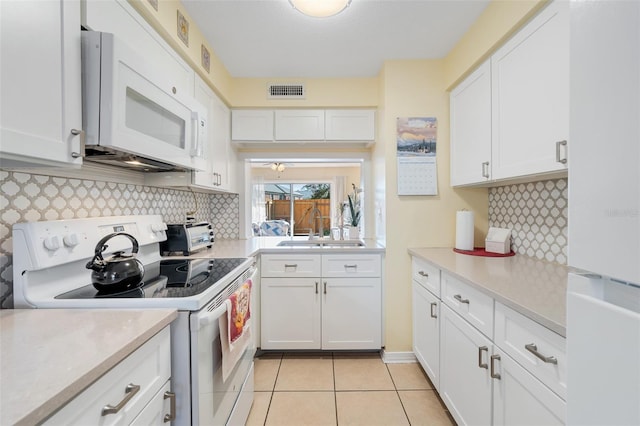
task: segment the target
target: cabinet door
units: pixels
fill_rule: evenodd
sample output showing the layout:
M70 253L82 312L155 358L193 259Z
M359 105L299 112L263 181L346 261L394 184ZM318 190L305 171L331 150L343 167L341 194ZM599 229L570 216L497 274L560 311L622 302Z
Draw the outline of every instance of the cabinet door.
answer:
M204 170L193 172L193 183L199 186L210 188L215 187L216 182L213 176L212 167L213 169L213 157L215 152L214 145L214 136L217 128L214 118L213 104L215 96L213 92L205 82L199 76L195 76L194 96L197 101L207 108L207 116L206 118L208 126L207 137L206 143L203 144L203 157L204 161L200 168Z
M261 349L321 349L321 321L320 308L321 304L320 285L320 278L262 278L261 279Z
M230 144L230 112L227 106L219 99L214 95L211 108L213 141L213 151L211 156L213 176L216 188L220 190L230 190L230 183L229 164L232 160L232 150Z
M441 308L442 313L440 360L440 395L456 421L460 425L491 425L492 395L492 381L489 368L492 345L491 341L442 303Z
M325 140L325 115L324 110L295 109L297 110L275 110L275 139L281 141L302 141Z
M436 389L440 390L439 383L439 376L440 368L439 364L440 338L440 301L432 294L421 285L413 280L413 295L412 299L413 303L413 349L416 357L429 377Z
M501 358L494 360L494 371L501 376L493 381L493 425L543 425L547 426L554 425L565 425L566 404L562 399L529 373L504 352L496 348L495 353Z
M167 76L166 87L161 87L165 92L183 95L193 96L195 72L179 55L174 49L170 47L151 25L125 0L114 0L110 1L98 0L83 0L82 25L94 31L110 32L138 52L142 53L146 61L153 64L162 71L163 75Z
M322 349L329 350L349 349L351 350L380 349L382 337L381 292L381 278L330 278L322 280Z
M569 211L570 225L568 231L569 265L640 285L640 169L640 125L640 3L636 1L623 2L571 2L571 135L578 143L571 147L571 171L569 175Z
M560 0L552 3L546 8L492 56L491 70L492 74L492 179L502 179L534 174L565 170L566 146L556 144L568 140L569 120L569 2Z
M452 91L450 95L451 157L451 185L455 186L472 184L485 182L491 179L491 63L487 60Z
M0 6L0 141L0 167L81 165L81 158L80 133L82 126L81 97L80 27L80 3L76 1L52 1L44 2L22 1L1 1Z
M375 111L371 110L326 110L325 113L325 136L327 141L373 141L375 138Z
M274 114L273 110L233 110L231 114L231 138L235 141L262 141L271 142L274 138Z

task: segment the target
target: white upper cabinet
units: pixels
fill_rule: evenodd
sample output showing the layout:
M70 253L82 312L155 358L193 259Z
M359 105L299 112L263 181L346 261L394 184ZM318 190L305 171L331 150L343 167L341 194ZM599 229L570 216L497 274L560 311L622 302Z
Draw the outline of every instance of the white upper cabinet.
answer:
M0 8L0 142L0 167L64 166L68 165L79 166L82 162L81 132L82 128L81 83L80 3L76 1L52 1L44 2L22 1L0 1Z
M282 141L312 141L325 139L325 115L324 110L298 109L291 110L275 110L275 139Z
M492 89L492 179L497 180L560 171L567 168L567 142L569 138L569 1L555 1L548 6L491 57Z
M158 34L126 0L84 0L83 6L82 25L92 30L112 33L129 46L144 56L145 60L149 63L155 64L167 78L167 87L160 88L169 93L193 96L195 72Z
M569 172L569 265L640 285L640 126L640 2L571 2L571 137L574 142L571 146L571 168Z
M452 91L450 95L451 139L451 185L454 186L481 183L491 180L491 63L487 60Z
M262 141L269 142L274 140L274 114L273 110L248 110L240 109L231 111L231 136L233 140L244 141Z
M375 110L325 110L325 138L329 141L339 140L364 141L371 141L375 140Z

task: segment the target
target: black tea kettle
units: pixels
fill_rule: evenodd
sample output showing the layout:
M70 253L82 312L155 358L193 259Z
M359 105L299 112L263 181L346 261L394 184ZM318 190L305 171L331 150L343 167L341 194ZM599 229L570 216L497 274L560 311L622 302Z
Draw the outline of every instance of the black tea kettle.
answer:
M121 232L107 235L97 243L93 259L86 264L86 269L92 269L92 283L97 290L107 293L116 293L131 289L139 286L144 275L144 268L142 264L135 256L139 249L139 245L136 239L132 235ZM112 238L122 236L129 238L133 245L132 251L130 255L125 255L123 251L114 252L112 256L104 259L102 254L108 247L105 243Z

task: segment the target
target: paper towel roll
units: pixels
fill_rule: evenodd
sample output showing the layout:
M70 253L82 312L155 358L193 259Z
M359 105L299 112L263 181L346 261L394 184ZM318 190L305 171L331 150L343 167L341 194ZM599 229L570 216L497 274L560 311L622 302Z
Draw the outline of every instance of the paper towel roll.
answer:
M455 248L461 250L474 250L474 213L471 211L461 210L463 211L457 211L456 218L456 235Z

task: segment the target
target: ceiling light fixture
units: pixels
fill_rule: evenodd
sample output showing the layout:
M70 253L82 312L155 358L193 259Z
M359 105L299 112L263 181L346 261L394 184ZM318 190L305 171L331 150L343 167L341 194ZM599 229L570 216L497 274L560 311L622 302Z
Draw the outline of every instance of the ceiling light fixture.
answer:
M341 12L349 6L352 0L288 0L295 9L304 14L313 17L318 17L320 18L333 16Z
M275 162L270 165L270 168L275 171L282 172L286 169L285 168L284 164Z

